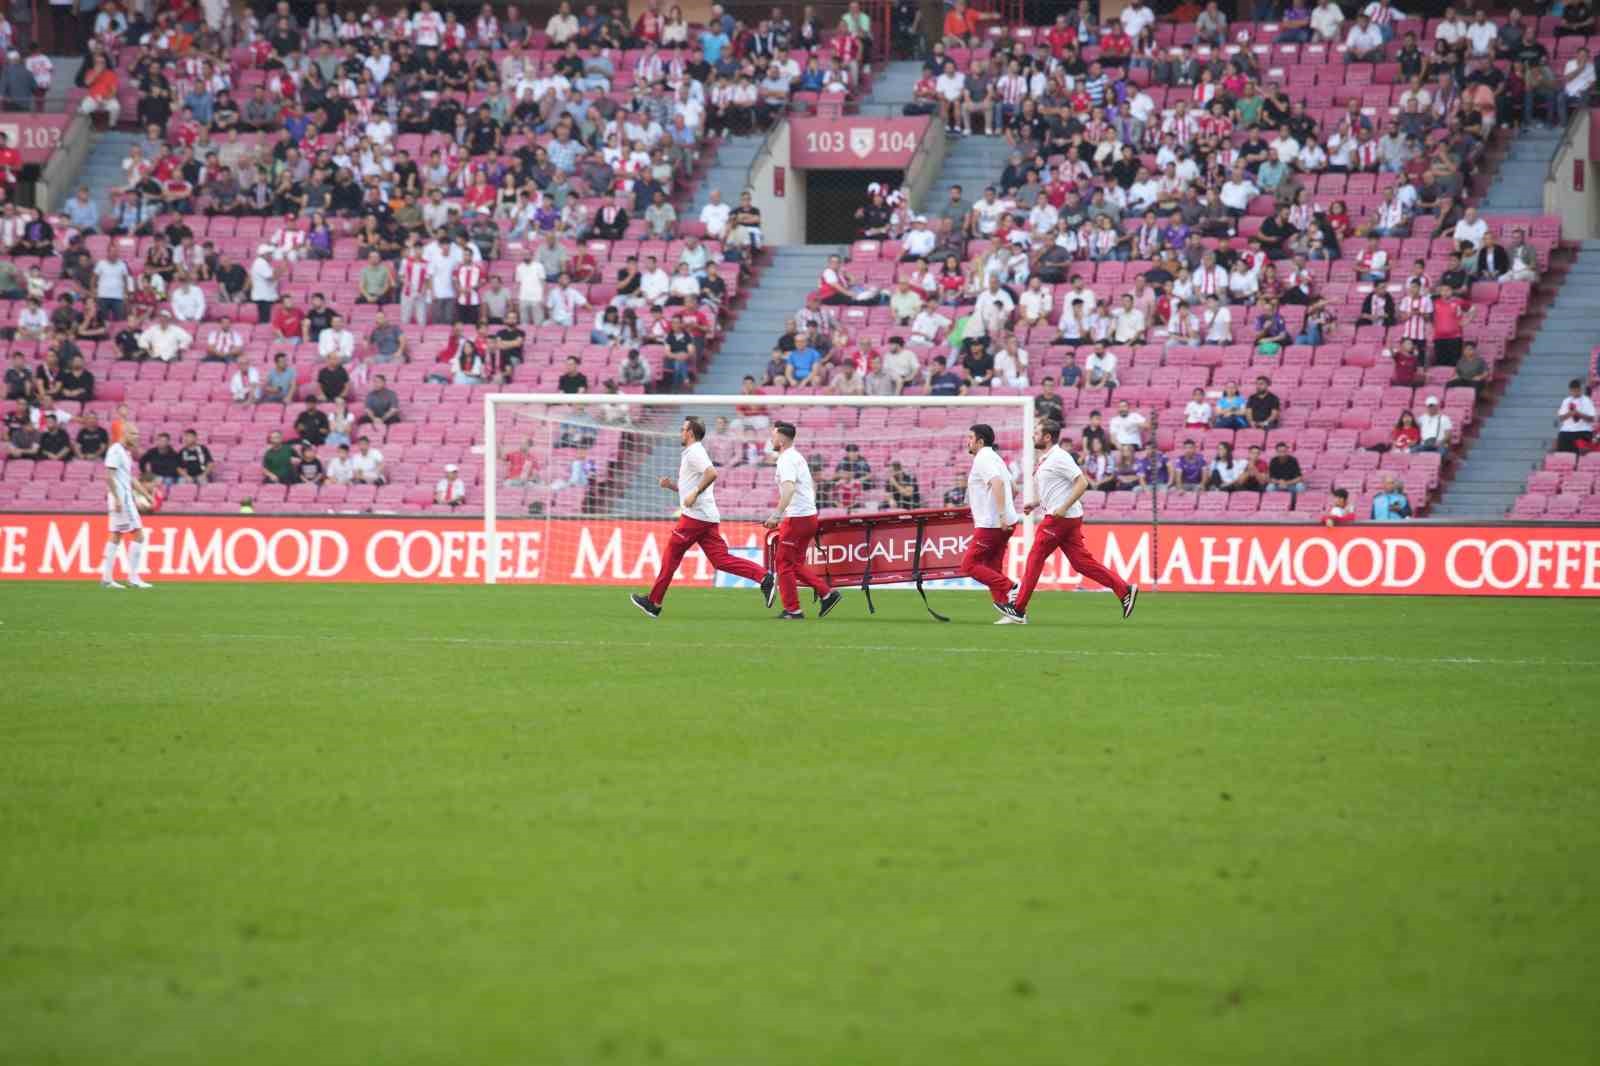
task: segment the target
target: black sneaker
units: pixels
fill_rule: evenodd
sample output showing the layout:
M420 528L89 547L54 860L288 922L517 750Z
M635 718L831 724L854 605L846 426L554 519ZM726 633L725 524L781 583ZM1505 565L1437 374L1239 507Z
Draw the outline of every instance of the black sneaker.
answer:
M994 624L1001 625L1014 624L1027 625L1027 616L1016 609L1013 604L1008 603L1003 605L996 605L1002 617Z
M640 594L632 594L629 599L637 608L652 619L659 618L662 608L651 601L647 596Z
M776 594L776 581L774 572L768 571L762 578L759 586L766 608L770 609L773 605Z
M842 597L841 591L836 590L832 590L829 595L823 598L820 602L818 615L819 619L826 617L829 612L841 601Z
M1137 585L1130 585L1128 592L1121 598L1121 607L1124 620L1130 618L1134 610L1139 589Z
M799 611L790 612L785 610L774 616L776 620L805 620L804 614Z

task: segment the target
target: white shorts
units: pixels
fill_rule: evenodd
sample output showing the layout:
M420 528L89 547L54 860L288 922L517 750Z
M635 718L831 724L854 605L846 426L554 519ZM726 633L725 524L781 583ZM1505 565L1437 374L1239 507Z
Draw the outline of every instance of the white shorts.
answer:
M132 511L130 520L127 512L119 508L108 508L108 523L111 533L129 533L137 531L143 528L141 518L136 507Z

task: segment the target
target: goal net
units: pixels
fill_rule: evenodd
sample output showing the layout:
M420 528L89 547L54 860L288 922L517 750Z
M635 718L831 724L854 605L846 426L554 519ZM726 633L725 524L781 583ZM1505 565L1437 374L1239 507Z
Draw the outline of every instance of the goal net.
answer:
M937 397L851 397L779 395L495 394L485 396L482 442L484 531L488 551L484 571L488 583L646 584L655 577L680 508L676 489L684 418L697 417L706 425L705 445L719 472L714 491L725 539L734 552L760 562L767 534L760 524L775 508L778 492L769 440L772 422L787 421L797 426L796 446L812 468L822 517L966 505L967 428L980 421L995 428L997 449L1012 469L1020 495L1031 492L1033 475L1032 406L1029 396ZM688 586L738 586L742 579L713 571L697 547L683 560L677 583ZM1011 544L1019 567L1031 537L1019 535Z

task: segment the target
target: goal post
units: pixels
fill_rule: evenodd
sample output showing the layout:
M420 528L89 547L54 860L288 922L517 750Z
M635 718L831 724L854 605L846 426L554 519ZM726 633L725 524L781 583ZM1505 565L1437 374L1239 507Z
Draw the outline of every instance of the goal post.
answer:
M663 476L676 485L682 420L692 414L707 425L705 444L719 472L715 496L730 549L758 560L762 539L758 524L775 507L777 490L769 441L771 422L790 421L797 427L796 446L812 466L823 516L940 506L963 498L969 466L964 443L969 424L992 424L998 449L1013 471L1024 502L1034 493L1033 396L1017 394L948 397L763 394L486 393L481 438L484 557L485 583L578 583L594 580L650 582L666 525L679 514L679 497L658 484ZM1024 554L1031 545L1033 519L1026 517L1015 550ZM697 548L682 564L686 572L694 559L706 578Z

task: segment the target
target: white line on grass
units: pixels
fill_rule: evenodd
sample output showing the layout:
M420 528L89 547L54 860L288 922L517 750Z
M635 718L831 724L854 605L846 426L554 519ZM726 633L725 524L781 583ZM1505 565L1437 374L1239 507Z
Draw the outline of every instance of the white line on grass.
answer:
M1325 655L1295 654L1278 657L1293 662L1333 664L1368 664L1418 666L1460 666L1600 668L1600 660L1456 656ZM584 649L649 649L678 650L679 644L667 641L599 640L425 636L384 636L387 644ZM141 641L248 643L283 641L371 645L371 638L334 633L218 633L184 634L145 633L136 638ZM1044 648L1009 648L1004 654L1059 658L1093 658L1176 659L1210 661L1236 661L1237 655L1218 652L1122 649L1075 652ZM911 653L953 656L995 651L995 645L947 646L934 648L917 645L847 643L805 645L808 650L867 653ZM6 637L70 638L76 643L128 643L125 638L98 637L75 631L7 628ZM707 639L702 632L695 640L700 645L746 651L774 651L768 643L722 642Z

